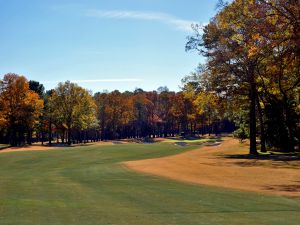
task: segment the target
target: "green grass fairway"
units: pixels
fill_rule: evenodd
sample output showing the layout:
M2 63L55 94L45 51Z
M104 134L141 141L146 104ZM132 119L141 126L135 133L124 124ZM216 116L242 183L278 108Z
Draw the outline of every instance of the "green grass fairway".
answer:
M185 148L166 143L164 144L140 145L136 144L128 145L94 146L71 148L64 150L40 151L6 153L0 154L0 225L129 225L191 225L206 224L239 225L244 224L251 225L266 224L275 225L279 224L286 225L300 224L300 199L268 196L252 193L226 190L204 186L197 186L132 172L123 167L120 162L124 161L158 157L174 154L196 148L191 146Z

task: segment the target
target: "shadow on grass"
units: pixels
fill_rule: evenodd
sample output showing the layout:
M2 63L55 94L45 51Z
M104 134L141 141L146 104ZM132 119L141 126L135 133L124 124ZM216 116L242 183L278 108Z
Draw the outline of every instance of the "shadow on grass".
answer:
M269 185L264 187L265 190L277 191L292 192L300 192L300 185L294 184L292 185ZM298 182L300 181L295 181Z
M225 158L236 159L262 160L281 161L299 161L300 159L300 153L298 152L296 153L286 153L272 154L274 153L266 154L254 155L246 154L242 154L226 155L222 156Z
M244 154L222 155L218 157L220 157L226 159L236 159L237 161L232 163L234 164L242 167L246 167L265 166L275 168L290 168L294 169L299 168L300 170L300 153L298 152L296 153L285 153L287 154L282 153L278 154L279 153L273 154L274 153L256 155Z

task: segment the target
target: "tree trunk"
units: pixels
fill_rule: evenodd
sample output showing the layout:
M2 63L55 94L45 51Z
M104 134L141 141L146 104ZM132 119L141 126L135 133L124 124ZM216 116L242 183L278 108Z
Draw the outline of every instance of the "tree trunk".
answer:
M287 132L287 140L288 138L286 145L285 143L285 147L284 151L289 152L295 151L294 150L294 143L293 136L294 138L293 131L293 125L294 125L292 121L291 122L292 117L290 113L288 105L286 99L284 99L284 105L283 103L285 115L285 120Z
M219 132L218 131L218 124L219 126L218 122L215 122L214 124L214 128L215 136L217 137Z
M250 125L250 154L258 155L256 154L258 154L256 146L256 85L253 74L251 74L250 87L250 111L249 115Z
M260 124L260 136L261 148L261 152L267 152L266 148L266 144L265 131L264 126L263 115L262 108L261 108L258 95L256 95L258 112Z
M210 120L210 114L209 112L208 119L208 133L210 137L211 133L211 120L210 122L211 118Z
M68 136L67 137L68 141L67 139L67 143L70 147L71 143L72 145L71 140L71 129L72 128L68 127L67 134Z
M42 129L41 134L41 142L43 146L44 144L44 131Z
M32 130L30 129L28 129L27 138L27 143L28 145L32 145Z
M49 128L48 132L49 144L51 147L52 143L52 122L50 118L49 123Z
M17 146L17 139L16 130L13 126L11 130L10 141L10 145L13 146Z

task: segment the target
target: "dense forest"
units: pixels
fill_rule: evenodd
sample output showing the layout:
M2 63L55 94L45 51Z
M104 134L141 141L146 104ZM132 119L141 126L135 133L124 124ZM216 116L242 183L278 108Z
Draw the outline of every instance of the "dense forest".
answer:
M299 148L300 124L300 4L298 0L262 0L250 1L236 0L231 3L220 2L219 11L204 28L199 25L193 25L194 35L189 37L186 46L187 51L195 50L207 58L206 63L198 66L193 72L182 79L182 91L175 93L162 86L155 91L144 91L138 88L133 92L101 92L93 94L87 90L69 81L60 84L53 90L45 91L43 85L36 81L29 81L23 76L10 73L5 75L0 83L0 142L16 145L30 144L34 141L48 142L59 141L69 144L103 140L128 138L137 139L148 139L157 137L180 136L190 136L226 132L231 132L235 129L234 134L241 139L250 138L250 154L257 154L257 143L264 153L269 147L291 152Z

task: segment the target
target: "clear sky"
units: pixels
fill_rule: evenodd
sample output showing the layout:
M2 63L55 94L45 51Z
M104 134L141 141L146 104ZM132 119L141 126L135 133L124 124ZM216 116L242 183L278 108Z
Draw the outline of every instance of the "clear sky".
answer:
M133 90L137 87L147 90L154 90L161 86L168 86L170 90L177 90L182 77L194 69L198 63L205 60L195 53L185 53L186 37L191 34L190 23L207 23L216 12L216 0L80 0L0 0L0 79L8 72L12 72L24 75L29 79L38 81L44 84L47 89L54 88L58 81L70 80L95 92L105 90Z

